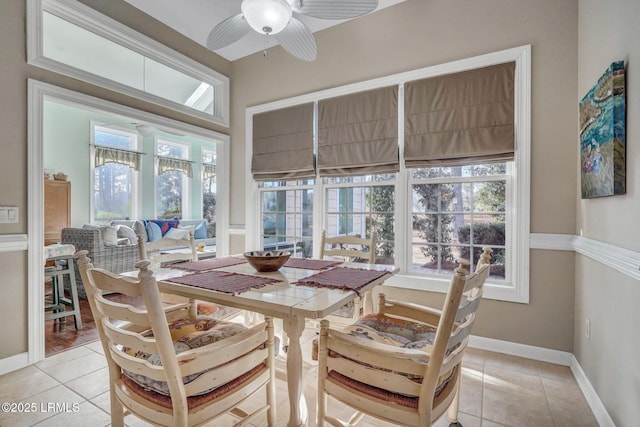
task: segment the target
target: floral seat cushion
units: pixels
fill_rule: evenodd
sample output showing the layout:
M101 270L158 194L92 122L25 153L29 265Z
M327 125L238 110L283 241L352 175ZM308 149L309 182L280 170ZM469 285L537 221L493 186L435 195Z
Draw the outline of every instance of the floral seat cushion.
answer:
M211 344L247 330L245 326L236 323L221 321L205 316L199 316L194 319L184 319L171 323L169 327L173 342L174 350L176 354L196 348ZM142 375L124 370L123 375L137 384L143 389L152 391L166 396L170 395L167 383L163 381L157 381ZM162 367L160 356L156 354L150 354L130 349L123 349L129 354L138 358L144 359L151 364ZM206 371L182 377L185 384L194 380ZM215 388L203 391L202 394L210 393ZM151 330L145 335L152 336Z
M435 336L436 328L426 325L405 320L388 317L382 314L370 314L361 318L353 324L342 330L350 335L368 339L378 342L399 347L429 351L434 342Z

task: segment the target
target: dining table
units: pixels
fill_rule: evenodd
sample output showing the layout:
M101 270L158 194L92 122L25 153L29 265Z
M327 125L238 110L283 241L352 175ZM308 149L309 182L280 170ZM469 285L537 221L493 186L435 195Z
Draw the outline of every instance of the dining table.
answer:
M307 425L308 412L303 394L303 359L300 341L307 319L321 319L361 295L365 301L364 306L365 312L370 311L372 306L370 291L376 286L381 284L398 270L392 265L354 263L313 259L291 258L279 270L271 272L258 272L240 255L167 265L163 268L154 268L154 274L161 292L237 308L281 319L288 343L286 354L286 377L290 411L287 427L295 427Z

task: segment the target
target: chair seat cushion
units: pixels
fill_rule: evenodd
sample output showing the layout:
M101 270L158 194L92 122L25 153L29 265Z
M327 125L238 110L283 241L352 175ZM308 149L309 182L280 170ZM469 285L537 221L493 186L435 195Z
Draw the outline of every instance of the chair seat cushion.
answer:
M245 326L240 324L216 320L205 316L199 316L195 319L184 319L171 323L169 327L173 342L174 350L176 354L217 342L246 330ZM143 388L167 396L171 395L167 383L163 381L157 381L143 375L127 371L122 371L125 376ZM124 349L128 354L145 360L152 365L163 366L159 354L150 354L130 349ZM185 384L195 380L205 371L182 377ZM215 387L200 393L205 394L215 389ZM150 330L146 335L151 336Z
M428 351L434 343L436 328L426 325L405 320L389 317L382 314L370 314L361 318L353 324L343 329L343 332L351 334L352 336L370 339L382 343L405 348L425 350Z

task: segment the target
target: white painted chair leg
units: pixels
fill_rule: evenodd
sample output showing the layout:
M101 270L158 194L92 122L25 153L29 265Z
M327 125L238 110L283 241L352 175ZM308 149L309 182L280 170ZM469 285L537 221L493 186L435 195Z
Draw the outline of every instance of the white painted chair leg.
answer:
M457 381L455 394L453 399L448 409L448 416L450 423L449 427L462 427L458 420L459 403L460 397L460 389L461 373L459 368L456 375L458 376Z

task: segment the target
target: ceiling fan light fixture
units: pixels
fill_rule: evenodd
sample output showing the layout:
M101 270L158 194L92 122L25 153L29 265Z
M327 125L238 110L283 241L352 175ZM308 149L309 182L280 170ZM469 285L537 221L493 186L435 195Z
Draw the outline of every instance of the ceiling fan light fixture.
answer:
M154 128L150 126L142 124L139 124L135 126L135 128L139 135L144 137L148 137L152 135L154 131Z
M281 32L287 25L292 16L292 10L290 5L284 0L243 0L241 7L242 12L245 19L254 30L260 33L271 35Z

